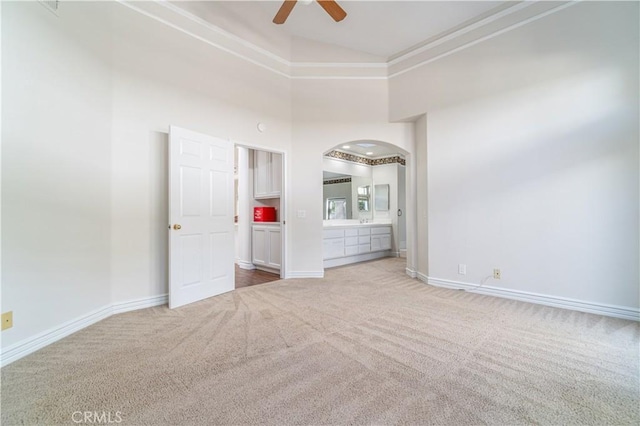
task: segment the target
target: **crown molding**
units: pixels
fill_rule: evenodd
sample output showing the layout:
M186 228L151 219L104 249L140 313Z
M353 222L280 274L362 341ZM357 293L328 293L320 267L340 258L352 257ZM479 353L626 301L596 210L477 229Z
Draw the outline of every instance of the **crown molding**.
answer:
M519 4L504 11L510 13L502 14L494 19L487 18L444 37L417 49L389 62L388 77L393 78L466 49L483 42L521 27L581 2L582 0L565 1L560 3L536 0L531 2L527 1Z
M471 21L452 31L400 53L383 62L343 63L321 62L294 62L239 37L165 0L140 1L126 0L116 0L119 4L236 57L289 79L338 80L385 80L396 77L415 69L537 20L578 3L583 0L556 2L537 0L520 1L511 6L500 8L490 15L476 21Z

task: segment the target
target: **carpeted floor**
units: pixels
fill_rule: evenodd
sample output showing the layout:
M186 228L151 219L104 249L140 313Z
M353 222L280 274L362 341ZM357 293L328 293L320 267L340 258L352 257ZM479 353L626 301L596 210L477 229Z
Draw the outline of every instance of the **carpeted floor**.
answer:
M405 276L403 259L384 260L328 270L325 279L279 281L246 288L172 311L159 307L114 316L66 338L2 369L2 425L73 423L83 411L111 416L111 421L137 425L188 424L380 424L497 425L542 424L636 425L640 422L639 357L639 323L432 287Z

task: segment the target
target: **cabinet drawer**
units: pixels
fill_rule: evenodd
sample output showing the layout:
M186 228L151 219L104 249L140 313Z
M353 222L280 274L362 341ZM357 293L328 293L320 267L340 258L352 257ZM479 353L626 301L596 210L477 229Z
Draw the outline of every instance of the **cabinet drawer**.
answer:
M323 237L324 239L329 238L340 238L344 237L344 230L342 229L325 229L323 232Z
M358 253L360 254L365 253L369 253L371 250L370 244L362 244L358 246Z
M345 246L351 246L358 245L358 237L356 236L352 236L354 237L345 237Z
M348 237L357 236L358 234L358 229L354 228L349 228L344 230L345 232L345 236Z
M370 235L371 228L367 228L369 227L365 228L359 228L358 231L358 235L362 236L363 235Z
M359 236L358 239L358 244L369 244L370 242L370 236Z
M373 235L386 234L390 234L391 232L391 227L378 227L374 228L371 228L371 234Z
M346 246L345 249L345 255L348 256L357 255L359 252L359 246L355 245L353 246Z
M345 251L344 250L344 239L328 239L323 241L323 254L324 259L340 257L344 256Z

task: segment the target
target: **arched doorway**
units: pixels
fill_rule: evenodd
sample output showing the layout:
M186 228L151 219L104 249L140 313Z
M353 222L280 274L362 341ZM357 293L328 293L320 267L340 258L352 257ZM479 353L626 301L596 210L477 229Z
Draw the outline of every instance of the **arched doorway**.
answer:
M376 258L374 253L380 256L392 256L410 259L408 254L412 252L408 229L412 227L411 221L414 216L412 212L410 172L408 172L410 153L391 143L375 140L357 140L339 144L323 153L323 225L326 236L335 235L339 237L339 228L359 227L371 225L391 225L391 244L388 250L383 250L386 246L380 247L377 241L370 241L371 251L367 254L366 237L359 240L365 243L358 256L353 254L355 249L349 245L349 236L345 236L345 248L341 247L339 240L325 241L324 266L329 267ZM329 253L331 243L333 243L334 251ZM338 258L344 250L344 258ZM406 268L411 269L409 260ZM379 229L373 232L385 232Z

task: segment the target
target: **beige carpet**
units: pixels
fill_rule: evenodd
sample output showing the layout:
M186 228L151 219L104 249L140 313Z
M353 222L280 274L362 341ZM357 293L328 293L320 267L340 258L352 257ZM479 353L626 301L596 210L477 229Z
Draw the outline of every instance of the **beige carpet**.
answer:
M404 276L402 259L384 260L329 270L325 279L279 281L236 291L173 311L161 307L113 316L2 369L2 425L72 423L74 411L111 413L111 420L134 425L189 424L383 424L493 425L542 424L638 425L639 421L639 323L432 287Z

